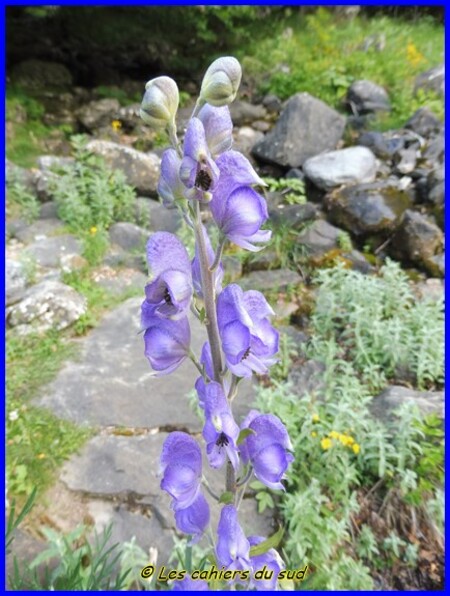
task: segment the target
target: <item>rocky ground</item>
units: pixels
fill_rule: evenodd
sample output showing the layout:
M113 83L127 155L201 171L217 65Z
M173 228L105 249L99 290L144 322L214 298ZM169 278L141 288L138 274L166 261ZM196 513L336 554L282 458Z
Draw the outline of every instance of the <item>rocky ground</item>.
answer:
M306 185L306 202L289 206L280 192L269 193L268 200L271 219L299 233L294 243L303 250L296 270L284 266L270 247L242 270L240 260L227 256L233 279L241 278L242 287L272 292L279 321L302 323L301 305L289 298L288 288L307 285L309 270L335 257L370 275L379 260L389 256L415 272L412 278L426 293L442 294L444 269L443 203L444 199L444 127L427 107L415 112L402 129L376 133L367 129L374 112L391 109L386 91L369 81L358 81L349 90L347 100L350 115L346 117L310 95L300 92L283 104L275 96L267 96L257 104L237 100L230 108L235 128L235 147L249 157L263 175L302 179ZM94 437L62 467L58 480L39 503L39 517L45 523L65 531L86 520L99 530L114 521L113 542L129 540L134 534L144 550L157 545L160 565L167 561L175 528L166 496L160 493L156 462L166 434L175 428L198 434L202 429L185 396L196 379L196 369L188 362L170 376L155 380L143 354L142 336L138 334L140 297L132 297L105 315L99 326L80 339L81 355L76 361L67 362L54 381L34 400L60 417L97 429ZM65 91L43 93L48 124L68 123L92 136L88 149L104 158L109 167L122 170L137 193L136 208L141 225L119 221L109 229L111 248L94 273L94 281L116 295L128 288L138 294L147 281L147 270L136 253L152 230L177 231L181 223L174 212L165 210L157 201L156 188L161 151L153 134L138 120L138 104L121 107L116 99L97 99L84 89L67 90L67 76L60 75ZM31 171L6 162L7 179L19 179L41 202L39 218L31 225L17 217L7 221L7 324L14 334L69 328L87 311L86 299L61 280L64 272L75 271L85 264L79 239L64 230L51 194L49 180L56 175L51 168L71 160L66 140L58 138L49 140L50 155L43 155ZM386 417L395 405L411 397L427 408L442 409L442 393L427 395L393 386L381 395L373 414ZM270 534L274 523L269 515L257 515L254 498L244 499L244 524L263 535ZM320 382L320 365L309 361L291 373L291 380L300 391ZM42 547L37 537L20 532L14 548L24 558ZM254 386L248 382L239 395L238 413L243 416L251 405ZM204 339L203 330L193 324L193 343L197 351ZM418 80L417 85L436 85L437 69ZM181 133L192 107L181 108L179 125ZM31 258L36 269L31 284L26 261ZM288 332L300 340L299 332L292 326ZM6 133L14 134L12 123ZM219 480L210 478L214 488Z

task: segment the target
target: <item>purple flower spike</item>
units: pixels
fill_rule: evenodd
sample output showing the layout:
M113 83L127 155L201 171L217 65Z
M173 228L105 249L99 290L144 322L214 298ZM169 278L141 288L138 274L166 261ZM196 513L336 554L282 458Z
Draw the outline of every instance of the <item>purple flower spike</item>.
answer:
M216 549L216 554L218 566L224 566L228 569L237 570L247 570L251 568L250 557L250 544L238 522L238 517L236 508L232 505L225 505L222 509L217 531L218 539Z
M196 499L189 507L175 511L175 519L177 528L182 532L192 536L191 544L198 542L203 534L209 523L210 517L210 512L208 503L202 493L199 493Z
M192 277L194 289L199 298L203 298L203 295L201 281L201 276L200 261L198 243L195 244L195 255L192 261ZM208 235L204 226L202 224L202 231L205 242L208 263L210 267L214 264L215 254ZM222 288L222 283L224 275L224 268L221 262L215 270L214 275L214 283L216 294L217 296L219 294Z
M168 319L163 319L156 315L155 311L155 307L144 301L141 307L141 322L142 328L146 329L144 334L145 354L149 361L153 369L157 372L157 376L168 374L174 371L183 361L189 353L190 345L190 326L187 318L176 321Z
M214 107L209 104L205 104L198 114L199 120L203 123L207 144L213 157L215 157L231 148L233 140L232 134L233 126L228 106L218 107Z
M247 436L240 448L242 458L244 463L251 462L253 466L255 475L261 482L270 488L284 490L281 480L285 477L285 472L294 458L292 454L287 452L293 449L287 430L279 418L271 414L262 414L252 409L242 424L242 429L249 428L254 432Z
M157 232L151 236L147 244L147 258L149 267L154 278L145 288L146 298L149 305L155 307L155 315L176 320L185 317L190 305L193 291L190 262L188 254L185 248L175 235L167 232Z
M210 200L210 192L216 187L220 172L216 164L212 158L207 144L205 130L201 121L197 118L192 118L189 123L184 142L184 156L181 163L180 172L180 178L188 189L194 189L194 194L191 194L191 198Z
M278 333L271 325L267 317L274 313L262 294L256 291L249 291L245 292L236 284L229 284L218 297L217 306L218 321L222 344L228 367L238 377L250 377L253 371L260 374L266 374L269 367L277 361L274 356L278 351Z
M175 149L169 147L163 154L161 164L161 173L157 189L157 191L163 200L164 206L168 207L178 200L187 199L186 188L180 179L179 174L181 160Z
M205 413L205 424L203 430L203 436L207 444L206 450L209 463L214 468L221 468L226 460L227 455L236 471L239 466L239 461L238 450L236 443L240 431L238 426L234 420L227 400L219 383L213 382L205 385L204 390L204 397L203 401Z
M164 443L160 461L161 470L163 473L163 478L161 482L161 488L166 491L173 497L172 508L176 510L185 509L192 505L199 495L202 469L202 459L200 447L195 439L186 433L179 431L174 431L168 436Z
M181 580L174 581L172 585L172 591L209 591L208 583L204 580L194 580L189 576Z
M277 589L277 579L280 571L285 568L284 563L276 550L272 548L265 553L257 556L251 557L251 563L254 571L261 570L265 565L269 572L272 571L272 578L267 580L267 579L256 580L252 578L250 586L255 588L259 591L271 591ZM252 536L248 538L251 547L259 544L265 540L265 538L258 536Z
M219 182L213 193L213 198L210 204L214 219L224 235L234 243L253 252L260 251L264 247L255 245L268 242L272 232L260 230L260 228L268 218L267 204L263 197L250 188L251 184L266 185L256 173L247 159L236 151L228 151L219 156L217 162L220 172Z

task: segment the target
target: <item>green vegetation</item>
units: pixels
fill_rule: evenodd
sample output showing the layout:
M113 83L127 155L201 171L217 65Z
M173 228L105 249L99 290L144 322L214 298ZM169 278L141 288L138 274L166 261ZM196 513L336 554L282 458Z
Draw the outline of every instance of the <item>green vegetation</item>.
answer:
M285 202L290 205L299 204L304 204L306 201L305 186L303 180L292 178L283 178L277 179L270 177L264 177L263 179L268 186L269 192L279 192L283 197Z
M7 208L7 213L8 217L19 217L24 219L27 223L31 224L39 216L39 202L36 196L28 190L24 185L17 181L14 181L8 185Z
M367 79L386 87L392 103L392 113L374 122L374 127L388 129L402 126L415 110L426 104L439 115L443 116L443 99L431 94L420 93L414 98L413 93L414 79L417 74L442 62L444 37L443 26L426 16L416 21L410 21L384 16L361 16L348 20L339 20L327 8L321 7L315 11L302 17L296 11L288 10L292 14L283 20L271 22L272 30L270 36L255 36L253 41L240 52L246 74L252 76L262 91L275 93L284 99L299 91L308 92L339 109L348 88L354 80Z
M54 330L43 334L33 334L22 337L15 336L11 333L7 335L6 361L7 367L6 391L8 396L6 413L7 451L7 475L8 491L10 495L29 495L36 486L40 492L46 487L52 479L57 468L70 454L78 449L90 435L90 430L80 429L71 423L58 418L45 409L30 405L30 400L38 394L41 388L55 377L65 360L76 355L75 345L66 337Z
M373 577L380 573L391 580L394 575L409 577L405 569L422 565L418 553L423 549L436 553L436 562L442 554L442 520L443 444L442 421L435 416L423 417L413 406L406 404L397 411L398 419L393 427L371 416L369 405L374 394L387 385L385 376L395 375L395 366L400 363L414 371L418 385L439 382L442 374L442 304L428 300L413 300L404 275L397 265L388 262L378 277L365 276L339 267L317 273L317 302L311 320L311 339L308 344L306 357L324 363L316 388L302 394L285 380L292 356L292 346L286 341L271 386L258 388L257 407L265 412L276 412L287 426L294 446L295 462L288 476L288 492L285 496L269 491L272 500L278 500L287 528L284 546L288 569L309 564L311 572L301 588L312 590L374 589ZM270 507L270 500L265 496L258 501ZM383 349L379 344L383 336Z

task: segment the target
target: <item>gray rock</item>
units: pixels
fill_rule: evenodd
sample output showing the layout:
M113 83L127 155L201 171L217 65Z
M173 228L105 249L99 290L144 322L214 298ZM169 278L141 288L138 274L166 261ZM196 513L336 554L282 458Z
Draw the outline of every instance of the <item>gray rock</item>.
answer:
M445 142L444 138L444 134L442 133L430 141L425 148L422 154L423 158L432 163L438 162L443 164L444 156Z
M426 300L431 300L435 301L444 300L444 284L442 279L436 278L429 278L415 285L420 297Z
M430 274L434 276L439 276L443 278L445 277L445 257L444 253L440 253L429 258L426 264L427 269Z
M139 211L139 220L143 226L154 232L159 231L167 231L172 233L176 233L182 225L182 217L178 209L168 209L161 202L150 199L139 198L136 204L136 210ZM145 220L144 218L144 214L146 214Z
M256 131L258 131L264 133L268 132L271 128L271 124L268 122L264 120L257 120L252 123L252 128Z
M374 155L371 150L366 147L360 146L356 146L319 155L306 160L303 166L303 170L306 176L319 188L326 191L344 184L353 184L371 182L375 179L376 171L376 160Z
M345 118L321 101L306 93L298 93L289 100L274 128L266 135L264 139L253 148L252 154L259 160L284 167L299 167L309 158L325 151L335 149L338 142L342 137L345 126Z
M316 360L306 360L306 361L292 366L287 379L288 383L292 384L294 393L300 397L310 395L318 399L322 399L326 388L326 385L323 379L326 368L324 363Z
M310 256L318 256L338 247L338 238L343 231L333 226L324 220L317 220L304 232L300 235L299 235L297 240L307 251Z
M414 92L417 93L421 89L425 91L431 91L443 96L445 93L445 67L443 63L418 75L415 80L414 87Z
M430 221L423 215L415 211L410 210L406 210L399 226L393 237L389 249L391 255L400 260L413 263L423 267L431 272L434 270L434 263L429 261L433 257L441 252L443 247L443 234L439 227Z
M288 179L297 179L303 181L305 180L305 176L303 171L301 169L297 168L291 168L286 174L285 178Z
M287 205L283 203L276 204L275 206L269 207L269 216L272 222L282 225L285 225L294 230L301 230L306 222L312 221L317 218L318 212L317 206L310 202L303 203L305 204L291 205Z
M282 103L281 101L276 95L272 94L267 94L263 99L262 103L263 105L269 112L274 113L278 113L280 112L282 107Z
M405 144L405 139L400 135L388 136L382 133L374 131L365 131L358 137L358 144L365 146L372 150L376 156L382 159L390 159L400 150L404 148Z
M37 169L34 173L34 188L37 195L40 201L45 202L49 201L53 199L53 191L54 185L58 178L58 175L54 173L49 170L43 171Z
M256 144L264 139L264 135L263 132L258 131L248 126L243 126L235 133L234 138L233 149L242 153L249 159L252 160L252 156L251 153L253 148Z
M85 314L87 306L85 298L70 287L57 281L44 281L28 289L20 302L12 306L9 312L8 319L9 326L16 328L18 332L25 334L34 331L42 332L54 328L61 330L67 328Z
M24 251L29 257L34 259L38 265L49 268L54 267L59 267L61 263L61 259L68 255L81 255L82 249L80 241L70 234L66 234L57 236L41 239L28 246Z
M110 124L118 115L120 104L118 100L113 98L106 98L98 100L94 100L78 109L76 113L78 120L90 133L104 126L110 125Z
M39 219L56 219L58 214L58 207L56 203L52 201L47 201L49 202L44 203L40 206Z
M54 170L64 168L68 166L74 165L75 161L74 158L68 157L64 157L53 155L43 155L37 158L37 165L40 170L45 172Z
M395 415L395 410L407 402L413 402L420 410L425 415L434 413L444 418L445 414L444 409L444 393L440 391L438 392L421 392L401 386L390 386L380 394L374 397L369 407L373 416L386 423L395 424L397 419Z
M104 288L112 295L119 296L134 290L139 291L143 294L148 278L146 274L133 268L124 268L117 270L113 269L110 267L102 267L93 272L92 278L99 286Z
M267 114L267 111L263 105L254 105L242 100L237 100L232 102L229 107L232 121L235 126L240 126L251 123L257 120L264 119Z
M5 267L6 303L9 306L18 300L22 296L27 284L27 277L24 265L20 262L9 259L6 259Z
M428 200L435 205L439 206L443 206L444 202L445 188L445 175L444 168L441 166L429 172L427 179L427 188L428 192L427 197Z
M99 140L93 140L87 144L87 149L103 157L108 166L112 169L119 169L123 171L129 184L135 187L139 195L150 196L155 195L159 176L159 170L160 160L158 156L153 153L143 153L134 149L117 144L112 142Z
M291 286L297 286L301 281L301 277L297 272L287 269L276 269L268 271L261 270L259 271L252 271L241 280L239 285L245 290L253 289L262 291L273 290L283 291L287 289Z
M125 268L135 270L148 275L148 267L145 256L145 252L139 253L131 253L123 249L116 245L114 245L109 248L102 261L102 265L111 268Z
M411 204L411 199L405 192L395 187L393 182L388 181L378 181L371 184L361 184L337 190L327 195L325 202L332 221L342 227L356 235L363 235L373 233L393 231L399 222L401 215Z
M133 130L136 125L140 123L140 115L139 117L140 104L138 103L133 104L121 107L118 111L117 118L122 124L123 128L129 130Z
M41 240L61 231L63 227L63 223L59 219L53 218L48 218L44 219L39 219L31 224L16 231L15 237L23 243L28 243Z
M416 165L418 154L417 150L411 148L406 149L401 149L398 153L398 159L396 160L396 164L395 171L400 174L404 175L409 174L414 171Z
M71 74L67 67L61 64L34 59L30 59L20 63L13 68L11 74L11 81L24 89L31 90L47 91L51 89L62 89L71 87L73 83Z
M253 253L250 257L248 264L250 271L255 271L277 269L281 267L281 261L276 251L269 248L265 250L255 253Z
M6 559L7 563L6 573L8 578L14 576L14 563L16 559L20 570L29 571L29 565L34 559L48 548L48 544L42 540L37 539L21 529L16 529L13 533L14 538L11 544L11 551L7 553ZM45 576L41 565L37 570L38 578L43 581ZM11 588L7 586L7 589L11 590Z
M119 246L127 251L140 250L144 251L149 235L147 231L132 223L128 222L119 222L112 225L109 230L109 234L110 242Z
M18 166L9 160L5 158L5 174L6 182L8 185L16 183L21 185L25 187L25 189L31 192L35 191L34 175L32 171L26 169Z
M434 133L438 132L442 125L440 121L434 113L428 107L422 107L417 110L405 125L405 128L412 130L423 137L427 138Z
M201 430L201 423L191 410L186 395L193 387L199 374L190 361L186 361L172 374L162 377L154 377L150 366L144 355L144 343L140 328L140 308L143 298L132 298L108 314L84 341L82 357L76 362L68 362L42 398L37 403L50 408L58 416L82 424L147 428L164 427L197 430ZM191 347L198 355L206 338L206 330L195 320L191 319ZM247 388L245 408L249 409L251 401Z
M346 99L354 114L364 114L379 111L389 111L391 107L388 95L384 88L368 80L358 80L351 84L348 90Z

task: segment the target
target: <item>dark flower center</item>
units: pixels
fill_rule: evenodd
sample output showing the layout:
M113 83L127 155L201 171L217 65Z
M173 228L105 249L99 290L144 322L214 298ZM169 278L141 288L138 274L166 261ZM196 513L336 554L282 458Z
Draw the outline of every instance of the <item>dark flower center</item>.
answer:
M196 176L195 183L196 188L200 188L204 191L208 191L212 183L212 180L208 172L204 170L199 170Z
M166 304L172 304L172 300L168 289L166 287L164 294L164 300Z
M245 360L250 354L250 347L248 347L241 359L241 362Z
M219 436L217 440L216 439L216 444L218 447L222 447L228 445L229 441L227 436L222 432Z

